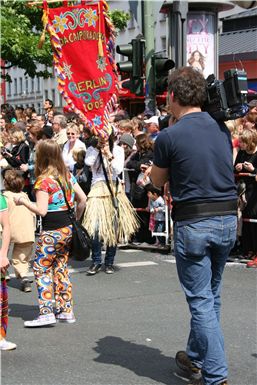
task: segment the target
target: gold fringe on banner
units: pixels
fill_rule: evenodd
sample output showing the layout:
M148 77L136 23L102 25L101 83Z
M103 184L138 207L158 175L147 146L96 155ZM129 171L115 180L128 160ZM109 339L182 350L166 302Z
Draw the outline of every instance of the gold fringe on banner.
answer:
M40 38L38 45L38 48L41 49L42 49L43 46L45 41L46 28L48 21L48 9L44 9L43 12L42 19L43 27L43 31Z
M98 51L99 57L103 57L104 55L103 49L103 45L101 37L101 26L100 9L100 2L98 2L98 7L99 23L99 30L98 47Z

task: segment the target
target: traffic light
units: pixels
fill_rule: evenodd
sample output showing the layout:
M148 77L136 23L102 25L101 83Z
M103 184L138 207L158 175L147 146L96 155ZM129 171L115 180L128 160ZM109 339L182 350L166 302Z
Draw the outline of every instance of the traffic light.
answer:
M116 48L116 52L126 57L128 57L128 61L125 61L117 63L117 66L120 72L128 73L132 73L133 67L132 60L133 48L131 43L128 44L120 45L119 44Z
M175 65L174 61L166 57L158 57L154 55L152 57L152 65L154 77L154 86L155 94L161 94L166 91L167 91L168 83L168 76L169 70L170 70L175 67Z
M143 75L144 77L145 55L145 41L140 39L132 39L129 44L120 45L116 47L116 52L128 58L127 61L117 63L117 67L121 73L129 74L129 79L127 82L123 82L122 87L130 89L130 91L134 93L138 96L144 95L144 82Z

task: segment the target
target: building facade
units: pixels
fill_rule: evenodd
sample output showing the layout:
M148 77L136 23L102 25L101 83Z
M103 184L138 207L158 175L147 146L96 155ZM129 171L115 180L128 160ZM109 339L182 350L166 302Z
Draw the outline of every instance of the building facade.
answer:
M25 71L17 67L13 67L7 70L13 82L6 82L5 101L13 106L34 107L38 113L43 113L43 101L48 98L52 100L57 111L61 111L65 103L58 90L57 83L53 70L53 76L47 79L39 78L31 78L25 75ZM127 43L140 34L143 34L142 16L143 10L142 6L144 2L138 1L108 1L111 10L118 9L129 13L131 17L125 30L118 33L116 40L116 45ZM167 17L159 12L161 3L155 0L154 4L155 26L155 44L156 50L162 51L167 50ZM117 61L126 60L117 54L116 57ZM39 70L41 69L39 65Z
M241 12L235 15L228 16L221 19L222 23L222 29L220 34L219 57L219 69L220 77L222 80L224 71L232 68L243 69L246 71L248 79L248 89L257 93L257 7L248 11Z
M218 48L219 58L219 73L221 79L226 69L234 68L236 63L238 69L242 67L247 71L249 83L249 88L257 91L257 8L234 14L234 11L226 12L226 17L223 17L224 12L219 14L221 28L219 32L219 44ZM57 88L57 82L54 75L54 70L51 78L46 79L40 78L30 78L25 75L24 71L16 67L12 67L8 72L12 79L12 83L5 83L5 96L4 100L14 106L22 106L24 107L33 106L38 113L43 113L43 101L48 98L52 100L57 111L61 111L65 104ZM144 24L143 20L144 10L144 2L140 1L109 1L110 10L118 9L129 13L131 17L125 30L118 32L115 45L126 44L139 35L144 35ZM154 27L154 52L163 52L166 56L170 52L169 25L168 17L163 13L159 13L162 3L158 1L153 1ZM116 58L117 62L128 59L116 54ZM239 12L243 9L238 8Z

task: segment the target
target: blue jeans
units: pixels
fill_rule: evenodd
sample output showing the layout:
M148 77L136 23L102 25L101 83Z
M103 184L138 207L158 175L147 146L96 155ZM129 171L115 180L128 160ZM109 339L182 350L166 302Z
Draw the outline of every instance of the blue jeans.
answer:
M165 222L163 221L155 221L155 225L154 230L156 232L164 232L165 228ZM157 238L161 245L165 245L165 237L161 236L157 236Z
M97 237L92 240L92 260L94 264L101 264L102 262L102 257L101 253L102 249L102 243ZM105 261L105 266L108 266L113 265L114 261L114 256L115 258L117 246L107 246L106 250Z
M191 328L188 340L187 349L187 353L192 362L194 362L197 367L202 368L203 379L205 385L219 385L226 377L228 372L224 349L224 343L220 323L220 311L221 303L220 296L222 275L228 255L236 240L237 217L232 215L218 216L202 219L197 222L189 224L184 224L181 222L176 222L174 228L174 248L179 279L182 287L185 293L191 314Z

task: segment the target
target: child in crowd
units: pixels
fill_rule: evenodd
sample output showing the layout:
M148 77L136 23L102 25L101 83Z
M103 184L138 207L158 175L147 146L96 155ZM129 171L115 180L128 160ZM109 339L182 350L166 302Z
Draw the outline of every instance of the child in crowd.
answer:
M150 215L153 214L154 220L154 232L164 232L165 228L165 204L164 200L162 196L162 190L157 188L152 185L148 185L147 188L148 193L147 193L150 203ZM157 236L157 241L155 245L158 246L165 246L165 237L161 236Z
M84 148L81 148L77 147L79 148L74 148L72 152L72 156L75 162L73 169L73 175L76 177L80 175L83 169L85 156L86 152Z
M31 213L25 206L17 206L14 202L14 197L21 196L27 200L28 198L26 193L22 192L24 185L24 179L18 170L6 170L4 174L4 186L5 188L4 195L7 200L8 204L11 233L11 242L13 242L12 263L16 277L21 280L21 291L27 292L31 292L31 285L29 279L28 280L29 265L33 249L33 245L35 241L35 214Z
M135 144L135 140L131 134L125 133L123 134L122 134L119 140L119 144L124 150L125 158L123 174L122 178L124 184L125 192L129 200L131 199L131 186L129 173L127 169L126 168L127 164L131 158L132 155L135 154L134 146Z
M72 154L74 161L76 162L73 169L73 174L75 177L78 183L86 195L89 193L91 185L92 177L92 173L89 166L85 165L85 157L86 153L85 149L81 148L74 148Z

